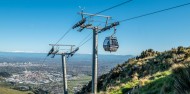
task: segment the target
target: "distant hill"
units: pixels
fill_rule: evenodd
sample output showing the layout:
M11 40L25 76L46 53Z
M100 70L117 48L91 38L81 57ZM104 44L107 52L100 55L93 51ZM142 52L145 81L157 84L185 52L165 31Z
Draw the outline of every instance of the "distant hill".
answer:
M13 52L0 52L0 63L5 62L27 62L42 63L47 54L45 53L29 53ZM99 61L102 62L109 62L120 61L118 62L114 62L117 63L121 63L126 60L132 57L135 57L131 55L105 55L99 54ZM89 61L90 63L92 59L92 55L90 54L76 54L71 58L68 60L72 63L83 61L82 62L82 63L87 62L89 65ZM56 56L55 58L51 58L51 55L48 59L47 57L46 63L59 62L61 62L61 60L60 56Z
M170 49L172 50L162 52L154 51L153 49L149 49L145 51L142 52L139 56L132 58L128 60L122 64L119 64L110 71L110 72L100 76L98 79L98 92L101 94L190 94L190 47L185 48L180 46L181 47L175 48ZM89 94L91 91L91 82L88 83L88 84L84 86L78 94Z

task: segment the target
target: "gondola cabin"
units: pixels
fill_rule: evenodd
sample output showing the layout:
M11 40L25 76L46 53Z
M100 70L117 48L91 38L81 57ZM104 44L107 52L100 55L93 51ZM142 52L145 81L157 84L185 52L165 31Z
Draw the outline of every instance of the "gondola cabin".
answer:
M119 45L116 37L110 36L108 37L106 37L103 44L103 47L105 51L114 52L116 52L119 47Z

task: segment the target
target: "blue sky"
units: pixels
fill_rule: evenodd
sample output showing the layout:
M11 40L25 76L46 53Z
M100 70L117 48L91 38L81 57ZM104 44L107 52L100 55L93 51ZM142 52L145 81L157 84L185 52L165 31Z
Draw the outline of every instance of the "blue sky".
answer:
M1 45L0 47L0 51L18 51L41 52L47 52L50 48L48 44L54 43L74 24L82 18L76 13L80 11L79 6L84 7L86 12L95 13L114 5L122 2L125 0L0 0L0 41ZM160 51L168 50L173 47L182 46L190 46L190 25L190 6L186 6L180 8L137 19L121 23L117 28L117 35L120 46L117 52L111 54L127 54L138 55L142 51L146 49L151 48ZM124 19L129 18L143 14L170 7L190 2L189 0L134 0L130 3L122 6L108 11L101 14L112 16L115 21ZM74 44L76 45L86 36L93 31L90 30L85 30L80 33L75 30L73 30L59 43L64 44ZM105 37L109 36L114 31L112 30L99 34L99 54L110 54L109 52L105 52L102 47L103 42ZM92 40L80 48L79 53L92 53Z

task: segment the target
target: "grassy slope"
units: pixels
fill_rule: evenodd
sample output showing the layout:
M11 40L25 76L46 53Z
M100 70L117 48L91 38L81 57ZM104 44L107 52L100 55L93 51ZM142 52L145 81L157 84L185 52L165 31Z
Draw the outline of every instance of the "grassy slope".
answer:
M3 87L0 87L0 94L29 94L27 93L34 94L31 92L23 92L11 89Z
M106 93L115 94L121 94L126 91L127 91L132 88L138 85L143 82L143 85L141 85L141 88L134 88L133 93L142 94L158 94L162 88L162 87L164 84L165 83L171 82L171 77L170 79L171 71L172 70L168 70L163 72L158 72L151 76L147 76L141 79L131 79L130 81L124 82L120 85L116 86L116 88L112 89ZM102 92L100 93L104 93L106 92Z
M74 94L73 86L74 87L76 87L81 86L82 88L82 85L89 83L87 82L91 80L91 76L83 75L85 76L79 76L79 78L77 79L72 80L68 80L68 86L69 94Z
M130 92L130 93L137 94L173 94L174 90L172 84L173 86L174 81L172 77L172 66L179 63L184 63L189 62L190 56L190 48L178 47L178 48L163 52L156 52L151 49L149 50L143 51L140 56L131 59L122 64L117 66L111 70L108 74L102 75L98 80L98 89L100 94L126 94ZM79 94L83 94L88 93L92 90L89 83L88 85L83 87L83 88Z

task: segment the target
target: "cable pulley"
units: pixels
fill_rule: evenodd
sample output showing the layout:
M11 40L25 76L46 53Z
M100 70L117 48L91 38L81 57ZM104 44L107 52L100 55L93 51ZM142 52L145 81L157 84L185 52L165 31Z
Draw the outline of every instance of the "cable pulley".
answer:
M92 24L88 24L81 26L81 28L76 31L79 31L80 32L86 28L90 26L92 26Z
M99 33L103 32L112 28L120 24L118 23L120 22L113 22L115 23L110 24L112 25L106 26L99 31Z
M79 47L76 48L76 49L69 53L68 57L67 58L70 56L71 58L79 49Z
M52 57L50 58L54 58L55 56L59 51L59 47L57 47L55 51L52 52Z
M86 18L83 18L82 20L75 24L72 28L73 29L77 28L77 27L81 26L86 22Z
M52 46L52 47L48 53L47 56L51 55L54 50L54 46Z

